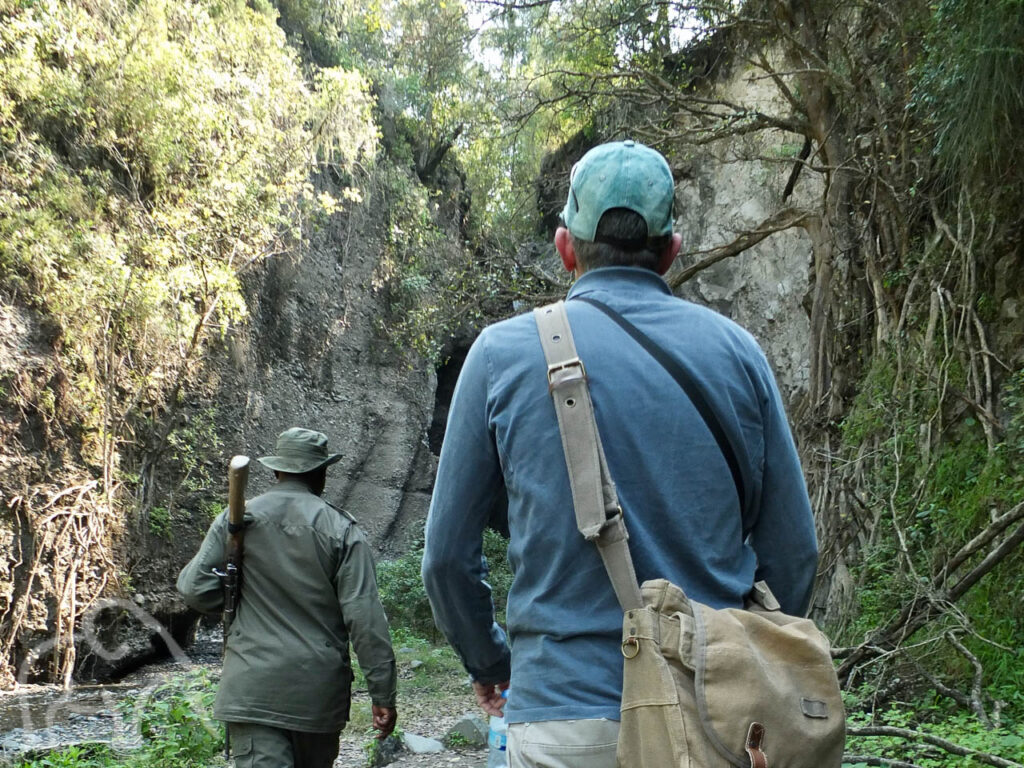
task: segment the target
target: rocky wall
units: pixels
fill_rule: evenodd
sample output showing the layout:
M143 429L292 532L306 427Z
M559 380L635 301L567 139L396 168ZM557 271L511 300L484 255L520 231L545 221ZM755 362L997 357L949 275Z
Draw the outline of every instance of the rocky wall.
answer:
M677 182L676 227L683 237L682 252L695 255L679 259L673 270L678 271L702 260L703 252L732 242L740 233L756 230L769 216L785 206L813 207L813 201L820 198L820 182L813 174L803 173L788 201L782 195L803 139L775 130L713 145L674 163ZM811 286L813 262L810 239L803 229L794 228L773 234L742 254L722 261L699 273L676 291L677 295L710 307L735 320L752 333L766 352L791 411L809 386L809 313L803 304ZM737 71L719 85L721 98L772 113L785 110L769 80L755 79L751 71Z
M433 416L436 382L433 365L412 353L398 349L384 333L388 310L380 267L386 236L382 211L388 202L369 186L361 204L352 204L310 231L310 239L292 253L269 260L245 280L250 322L225 340L213 376L217 383L216 406L224 444L224 464L232 453L244 453L254 458L273 453L277 434L292 425L316 429L329 435L329 450L342 454L341 460L330 468L324 498L354 515L382 556L402 552L420 535L429 499L434 463L427 442L427 431ZM249 497L267 489L273 481L272 473L254 461L249 480ZM448 247L459 247L455 236Z
M436 461L426 439L435 407L436 376L432 362L396 347L386 334L387 294L381 259L387 245L387 194L383 187L367 183L361 203L347 203L345 209L307 228L307 239L292 250L261 263L243 277L248 319L213 343L203 386L189 398L187 419L213 413L219 450L203 459L213 481L209 488L179 496L170 537L137 531L125 556L136 603L175 631L175 640L186 644L195 628L173 586L177 573L197 549L218 505L226 502L226 469L231 455L244 454L252 457L247 493L250 498L270 488L274 474L255 460L274 453L277 434L294 425L326 432L330 450L343 456L329 471L323 498L353 515L367 533L379 560L405 553L421 537ZM166 478L160 496L166 499L174 482ZM461 247L455 234L444 247ZM132 635L132 627L126 627L119 640ZM157 654L160 643L152 637Z

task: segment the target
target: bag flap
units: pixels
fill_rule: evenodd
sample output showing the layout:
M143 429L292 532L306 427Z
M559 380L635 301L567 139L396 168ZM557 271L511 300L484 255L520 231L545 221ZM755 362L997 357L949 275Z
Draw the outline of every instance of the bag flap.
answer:
M697 705L705 733L720 755L737 764L747 764L745 745L751 723L759 723L764 727L763 744L773 767L814 765L822 768L840 764L845 738L845 714L827 639L810 620L788 616L779 612L757 612L734 609L716 610L692 601L696 630L694 658Z

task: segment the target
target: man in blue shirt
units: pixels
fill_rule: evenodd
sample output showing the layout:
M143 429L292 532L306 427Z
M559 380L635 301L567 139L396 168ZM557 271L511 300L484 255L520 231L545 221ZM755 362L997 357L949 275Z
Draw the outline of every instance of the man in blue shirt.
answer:
M567 310L579 356L584 361L600 434L630 535L629 546L640 582L663 577L681 586L691 598L716 607L739 607L756 580L766 580L787 613L802 614L807 609L818 556L814 524L799 461L772 371L755 340L738 325L712 311L674 297L662 278L680 249L680 235L672 233L674 185L668 162L655 150L628 140L595 147L575 167L555 244L565 266L578 277L568 295ZM487 713L507 715L512 768L614 768L622 681L621 610L595 546L579 535L555 411L548 391L547 368L533 316L529 313L487 327L470 349L454 394L427 524L423 576L437 622L473 678L478 699ZM576 297L591 297L609 305L684 364L705 392L734 447L744 482L738 486L709 428L676 381L608 317ZM514 575L507 606L508 637L495 620L480 543L496 496L508 496L509 558ZM506 706L499 692L511 681Z

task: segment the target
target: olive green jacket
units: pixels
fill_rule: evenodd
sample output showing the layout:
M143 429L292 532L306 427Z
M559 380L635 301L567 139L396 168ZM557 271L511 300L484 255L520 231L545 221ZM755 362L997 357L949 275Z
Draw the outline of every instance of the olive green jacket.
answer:
M241 600L226 643L222 677L215 703L215 717L230 722L247 722L306 732L340 731L349 718L352 673L348 647L350 641L366 679L372 703L380 706L395 707L397 674L388 625L378 594L371 551L362 531L349 516L333 508L299 482L288 480L246 503ZM180 573L176 586L189 606L207 614L221 611L224 595L214 569L223 569L227 527L225 513L215 519L198 553Z

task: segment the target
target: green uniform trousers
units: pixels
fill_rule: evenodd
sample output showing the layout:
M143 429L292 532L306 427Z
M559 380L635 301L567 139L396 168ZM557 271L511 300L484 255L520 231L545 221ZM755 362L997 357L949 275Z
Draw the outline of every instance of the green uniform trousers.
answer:
M313 733L282 729L258 724L233 722L228 724L232 751L236 768L331 768L338 754L340 731L325 733Z

